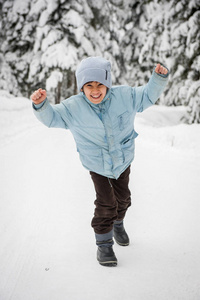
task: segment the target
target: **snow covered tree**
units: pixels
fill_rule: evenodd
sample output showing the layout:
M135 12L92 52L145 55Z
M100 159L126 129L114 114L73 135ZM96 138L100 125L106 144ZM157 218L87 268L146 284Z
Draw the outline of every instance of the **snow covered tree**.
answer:
M190 123L200 123L200 47L200 0L189 1L185 0L183 1L171 1L170 19L171 27L171 41L172 45L171 54L172 59L171 68L173 77L171 81L171 88L170 97L175 104L189 105L188 115L186 116L185 120ZM170 102L169 97L167 97L169 102Z
M19 89L23 95L29 96L31 92L41 86L45 88L49 91L50 98L57 98L57 103L60 99L68 97L76 92L76 86L74 72L79 61L88 56L95 55L103 55L112 58L112 55L108 52L110 46L109 13L106 0L102 0L97 2L90 0L81 0L77 1L67 0L33 0L35 1L28 0L24 1L18 0L8 0L3 3L1 8L2 14L1 26L5 34L1 47L0 53L5 63L9 65L11 74L16 78L17 84ZM18 94L11 86L8 91Z
M189 113L186 119L189 123L195 122L200 123L200 109L199 111L200 103L199 95L200 81L200 5L200 0L194 0L190 1L184 0L180 1L176 0L172 0L168 2L163 0L159 1L154 0L150 1L145 1L142 5L142 11L137 28L133 27L131 34L136 36L139 29L136 48L133 59L139 62L139 73L136 66L129 64L133 71L135 66L138 71L133 74L140 84L146 77L145 75L149 76L148 71L149 67L158 62L166 64L170 69L171 73L168 86L164 93L160 99L161 103L167 105L189 105ZM144 73L141 78L142 71ZM128 77L133 78L133 76Z

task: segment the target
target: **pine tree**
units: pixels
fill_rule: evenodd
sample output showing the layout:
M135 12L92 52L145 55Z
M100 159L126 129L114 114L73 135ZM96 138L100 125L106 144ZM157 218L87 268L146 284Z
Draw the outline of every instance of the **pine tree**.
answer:
M142 4L142 13L139 20L139 25L136 30L134 26L131 34L136 36L139 28L139 38L136 43L133 60L138 61L140 71L134 74L135 79L140 83L149 76L147 70L157 62L161 62L169 67L171 74L169 79L169 83L164 93L160 99L161 103L167 105L182 105L189 106L188 114L185 120L190 123L196 122L200 124L200 102L199 97L200 81L200 66L199 62L200 52L200 4L199 0L187 1L172 0L168 2L152 0ZM130 69L134 69L135 64L132 64ZM141 79L142 70L144 74Z

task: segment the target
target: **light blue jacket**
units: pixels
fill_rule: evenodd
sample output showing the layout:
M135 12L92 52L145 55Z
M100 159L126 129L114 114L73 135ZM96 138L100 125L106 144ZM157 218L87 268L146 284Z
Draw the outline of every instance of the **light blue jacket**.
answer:
M153 72L148 84L140 87L120 86L113 87L109 89L103 101L99 104L93 104L87 99L83 92L69 98L56 105L51 105L46 98L41 107L33 105L36 116L45 126L52 127L69 129L72 133L75 140L82 164L85 168L89 170L107 177L117 179L124 170L130 165L134 158L134 151L135 147L134 140L138 135L134 129L134 120L137 112L141 112L155 103L166 86L167 79Z

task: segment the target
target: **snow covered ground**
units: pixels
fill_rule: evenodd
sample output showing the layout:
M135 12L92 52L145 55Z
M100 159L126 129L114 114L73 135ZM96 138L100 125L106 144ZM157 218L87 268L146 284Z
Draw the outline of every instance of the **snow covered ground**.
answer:
M186 125L179 121L185 110L180 107L171 108L155 106L137 116L135 128L139 135L136 141L136 157L133 164L130 184L133 204L128 212L125 224L131 240L130 247L121 247L115 244L114 249L119 262L117 268L106 268L99 265L96 260L96 249L93 231L90 225L94 207L95 193L88 173L81 165L71 133L60 129L49 129L40 124L33 115L30 101L24 98L15 98L4 91L0 91L0 244L0 300L105 300L109 299L122 300L200 300L200 294L200 192L200 125Z

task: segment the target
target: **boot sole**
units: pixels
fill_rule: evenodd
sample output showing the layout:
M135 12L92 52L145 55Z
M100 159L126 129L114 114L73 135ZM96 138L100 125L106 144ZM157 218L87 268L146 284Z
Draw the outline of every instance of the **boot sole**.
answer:
M117 266L117 262L115 261L101 262L99 260L99 264L103 266L109 267L113 267Z
M128 246L129 245L129 241L128 243L122 243L118 242L115 238L116 243L121 246Z
M117 266L117 260L113 259L114 260L100 261L97 256L97 261L98 261L100 265L109 267L113 267Z

